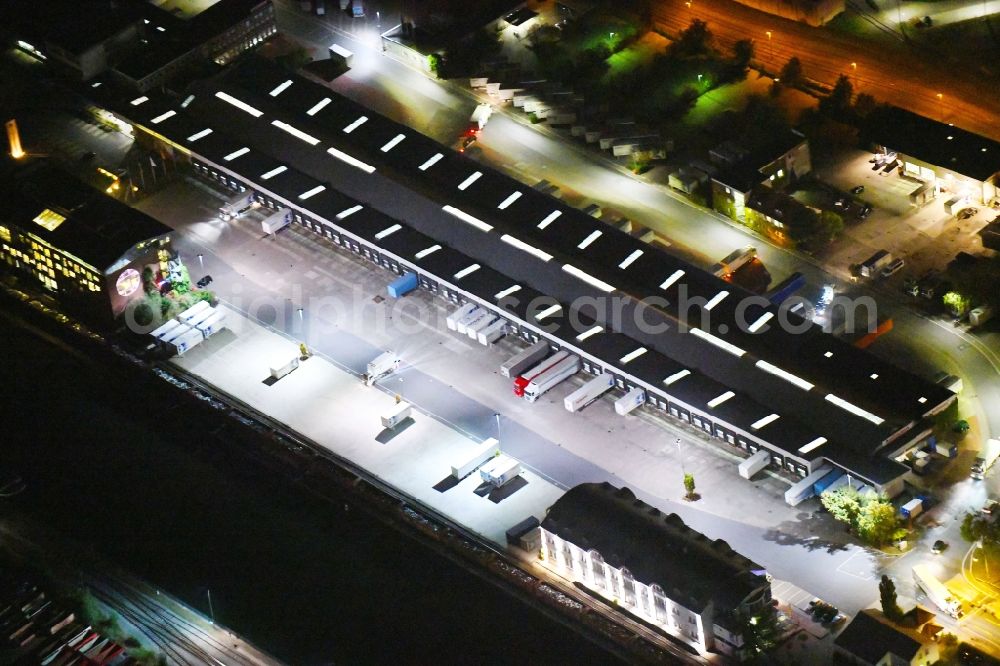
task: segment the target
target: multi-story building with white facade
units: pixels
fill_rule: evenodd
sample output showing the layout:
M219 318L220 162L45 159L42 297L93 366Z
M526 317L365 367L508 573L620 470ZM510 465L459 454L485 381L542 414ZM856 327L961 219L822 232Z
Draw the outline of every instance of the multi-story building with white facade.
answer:
M617 488L606 482L577 485L552 505L541 525L541 558L550 568L597 593L643 619L658 626L704 652L737 653L743 644L740 624L771 607L770 581L763 568L736 552L723 539L713 541L686 526L676 514L666 515L640 500L627 488Z

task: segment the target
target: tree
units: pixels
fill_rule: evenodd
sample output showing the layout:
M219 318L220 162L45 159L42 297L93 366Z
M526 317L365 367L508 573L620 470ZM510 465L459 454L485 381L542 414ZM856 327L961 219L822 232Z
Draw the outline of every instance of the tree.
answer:
M867 93L860 93L855 97L854 108L854 113L857 118L865 118L877 107L877 103L874 97Z
M742 637L744 641L742 657L748 660L755 660L771 650L776 646L779 635L776 610L771 606L767 606L758 614L739 617Z
M879 586L881 606L885 616L893 621L897 621L902 618L902 611L897 602L897 595L894 581L887 575L883 575Z
M853 527L861 510L860 498L856 490L851 485L846 485L821 494L821 503L836 520L847 523Z
M692 474L688 473L684 473L683 482L686 493L686 498L691 499L695 496L695 480Z
M694 19L687 28L681 31L677 38L668 49L668 53L675 58L687 58L708 55L711 49L713 36L706 22L700 19Z
M781 84L788 87L794 87L800 84L803 79L803 72L801 62L797 57L793 56L786 63L782 68L779 74L779 79Z
M878 546L886 544L896 538L899 527L899 519L896 508L884 498L877 498L866 501L863 505L861 513L858 515L856 528L859 535L867 543Z
M742 39L735 42L732 47L733 57L733 65L740 69L745 69L749 66L755 55L755 48L752 40L746 39Z
M843 231L844 225L843 219L841 215L833 211L823 211L820 215L818 232L821 236L823 241L827 242L831 241Z
M840 120L845 119L851 110L851 106L853 95L853 87L849 79L846 75L841 75L836 82L830 95L820 100L819 105L821 111L832 118Z

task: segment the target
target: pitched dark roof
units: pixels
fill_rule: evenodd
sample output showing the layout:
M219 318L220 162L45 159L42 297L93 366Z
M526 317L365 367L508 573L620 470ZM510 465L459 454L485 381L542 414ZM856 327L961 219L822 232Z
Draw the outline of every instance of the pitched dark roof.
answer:
M19 166L0 177L0 198L3 202L0 212L0 221L35 235L57 248L75 256L101 271L110 267L137 243L170 233L171 229L158 221L84 184L71 175L56 168L43 160L23 166ZM67 218L52 230L34 222L35 218L47 209Z
M872 611L862 609L835 640L836 645L868 663L875 664L887 654L891 653L908 661L912 659L921 648L920 642L877 618Z
M584 549L597 551L610 566L628 569L639 582L659 585L667 596L695 612L701 612L714 601L716 615L723 615L736 609L744 598L768 584L761 566L736 552L723 539L713 541L686 526L676 514L667 515L641 501L627 488L617 488L605 482L578 485L567 492L551 507L542 523L543 528Z
M865 120L861 133L867 143L881 145L889 149L984 182L1000 170L1000 143L954 126L936 121L893 106L882 106L873 111Z

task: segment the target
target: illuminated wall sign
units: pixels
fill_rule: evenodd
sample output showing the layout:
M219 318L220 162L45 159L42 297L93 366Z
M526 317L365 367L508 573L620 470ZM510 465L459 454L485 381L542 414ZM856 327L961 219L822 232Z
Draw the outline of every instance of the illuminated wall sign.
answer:
M138 271L132 268L128 268L119 275L116 281L116 289L119 294L124 297L130 296L138 290L141 284L141 277Z

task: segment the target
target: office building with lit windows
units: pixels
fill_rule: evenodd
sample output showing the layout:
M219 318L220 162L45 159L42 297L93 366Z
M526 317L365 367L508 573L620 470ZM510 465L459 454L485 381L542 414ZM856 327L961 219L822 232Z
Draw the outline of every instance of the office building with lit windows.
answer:
M47 290L69 310L104 321L120 316L131 301L143 295L142 275L147 266L155 273L164 273L171 255L169 228L150 217L88 186L45 162L36 162L4 174L0 181L0 196L5 204L0 209L0 268Z
M685 525L675 513L667 515L638 499L628 488L617 488L606 482L579 485L566 492L549 510L541 525L541 557L547 566L617 604L621 608L687 642L703 652L716 651L735 655L743 645L741 623L763 613L771 604L770 580L763 568L733 550L721 539L713 541Z

